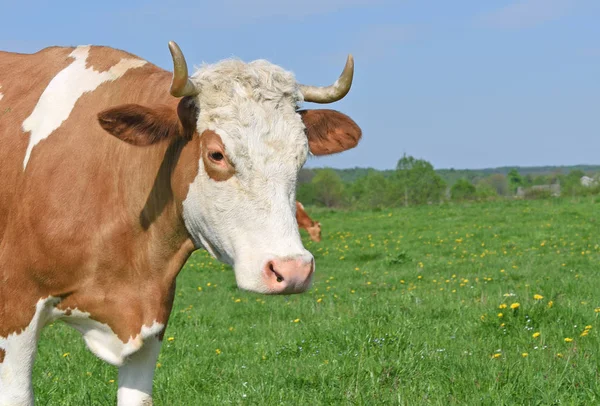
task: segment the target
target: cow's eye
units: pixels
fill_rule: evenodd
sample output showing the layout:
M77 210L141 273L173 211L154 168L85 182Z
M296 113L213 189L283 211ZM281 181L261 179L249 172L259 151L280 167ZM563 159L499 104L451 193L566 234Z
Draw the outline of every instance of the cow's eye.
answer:
M224 157L222 153L218 152L212 152L209 154L211 159L215 161L221 161Z

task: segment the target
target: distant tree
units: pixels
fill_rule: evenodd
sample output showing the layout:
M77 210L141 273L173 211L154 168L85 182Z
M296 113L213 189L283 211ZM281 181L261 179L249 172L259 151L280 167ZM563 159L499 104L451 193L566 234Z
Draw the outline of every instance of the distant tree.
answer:
M540 185L551 184L550 177L546 175L538 175L540 176L536 176L533 178L532 185Z
M533 185L534 183L534 177L531 173L527 174L522 178L522 186L525 187L529 187Z
M316 189L314 184L311 182L309 183L301 183L297 185L296 200L301 202L305 205L316 205Z
M484 182L479 182L476 187L476 191L475 195L478 200L490 200L496 198L498 195L497 190L492 186L488 183Z
M314 178L315 174L316 173L312 170L307 168L301 168L299 172L297 178L298 183L301 184L308 183Z
M509 171L507 176L510 190L510 192L514 194L517 190L519 186L523 186L524 182L522 177L519 173L517 169L514 168Z
M398 162L395 173L391 180L391 185L394 192L392 196L397 202L401 202L406 206L416 204L436 203L441 201L446 185L442 178L436 173L432 166L428 161L412 157L405 154Z
M390 204L390 186L389 182L383 174L378 171L370 170L367 175L356 180L350 187L351 197L354 207L361 209L378 208L388 207Z
M471 182L466 179L460 179L450 188L451 198L453 200L460 201L465 200L469 200L475 198L476 192L476 188Z
M314 188L314 199L316 203L328 207L338 207L343 205L345 196L345 187L339 175L333 169L324 169L318 171L311 182Z
M503 174L497 173L498 174L493 174L483 179L479 182L478 186L479 188L479 184L487 184L495 190L497 195L503 196L507 196L509 190L508 183L506 178Z
M585 174L582 170L576 169L571 171L570 171L568 175L560 177L561 189L561 193L574 196L577 195L587 194L588 189L581 185L581 177L585 176Z

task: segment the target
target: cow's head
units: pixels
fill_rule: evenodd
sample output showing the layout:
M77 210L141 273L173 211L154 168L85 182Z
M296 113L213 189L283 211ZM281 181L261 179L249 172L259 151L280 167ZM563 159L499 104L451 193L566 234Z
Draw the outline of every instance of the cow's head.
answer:
M320 222L317 221L307 228L308 233L311 239L316 242L320 242L321 240L321 226Z
M183 220L196 246L204 248L218 259L233 266L238 286L243 289L268 294L301 293L310 286L315 267L313 256L303 247L295 218L295 198L297 174L309 155L325 155L340 152L357 146L362 131L349 117L336 111L323 109L299 110L302 100L327 104L341 99L350 90L353 74L353 59L349 57L342 75L333 85L323 88L298 84L292 74L264 60L245 63L235 60L228 60L201 68L193 76L188 77L187 65L179 47L173 41L169 45L175 66L170 91L173 96L183 97L178 107L177 122L171 123L169 131L157 127L164 112L141 106L121 106L100 113L99 120L104 129L121 139L137 145L145 145L170 136L169 132L179 133L187 137L198 137L200 146L198 172L183 202Z

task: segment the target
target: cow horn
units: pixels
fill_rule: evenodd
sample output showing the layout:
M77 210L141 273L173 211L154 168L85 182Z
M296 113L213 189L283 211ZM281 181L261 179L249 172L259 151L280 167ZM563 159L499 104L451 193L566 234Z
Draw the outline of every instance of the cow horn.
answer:
M170 89L170 94L176 97L193 96L197 95L199 93L195 86L189 78L186 60L180 48L174 41L169 41L169 49L172 56L174 68L173 73L173 77Z
M334 84L326 87L319 87L303 85L300 85L300 89L304 97L304 100L308 102L323 103L331 103L342 99L350 90L352 83L354 71L354 60L352 55L350 54L347 58L346 64L340 76Z

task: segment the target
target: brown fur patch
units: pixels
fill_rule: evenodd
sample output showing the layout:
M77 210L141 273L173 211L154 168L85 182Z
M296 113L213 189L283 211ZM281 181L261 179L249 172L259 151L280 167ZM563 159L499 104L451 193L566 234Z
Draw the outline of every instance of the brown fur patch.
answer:
M0 51L0 84L3 97L0 101L0 153L0 242L9 218L9 212L13 199L18 192L19 177L23 170L23 161L29 140L29 136L21 133L21 126L24 120L30 115L47 85L57 73L72 63L73 59L68 57L73 48L50 47L30 55L26 54L17 54ZM2 291L0 283L0 298ZM0 320L3 318L0 312Z
M4 349L0 348L0 363L3 363L5 356L6 353Z
M311 152L315 155L328 155L341 152L355 147L358 143L362 135L361 129L351 118L344 114L334 110L322 109L316 109L312 110L303 110L299 111L305 126Z
M321 226L319 222L312 220L300 202L296 201L296 217L297 223L299 228L304 229L308 232L310 237L313 241L318 242L321 240Z
M126 52L125 51L115 52L115 50L108 47L100 46L91 46L86 63L86 68L92 68L99 73L107 71L112 67L118 64L123 58L141 59L134 55Z
M21 126L24 120L31 114L43 91L56 74L73 62L68 56L74 48L49 47L32 54L19 54L0 51L0 82L4 96L0 102L0 167L0 281L0 337L5 337L12 332L21 331L29 324L35 313L36 302L41 296L35 287L31 286L26 275L15 267L18 255L14 255L15 251L6 251L3 247L9 246L7 234L7 229L19 213L14 207L19 205L19 200L23 190L23 161L29 141L29 135L22 133Z
M209 177L216 181L224 181L230 179L235 173L235 169L227 156L224 145L220 136L212 130L205 130L200 137L202 159L204 163L204 167ZM221 154L222 159L218 160L214 159L214 153Z

